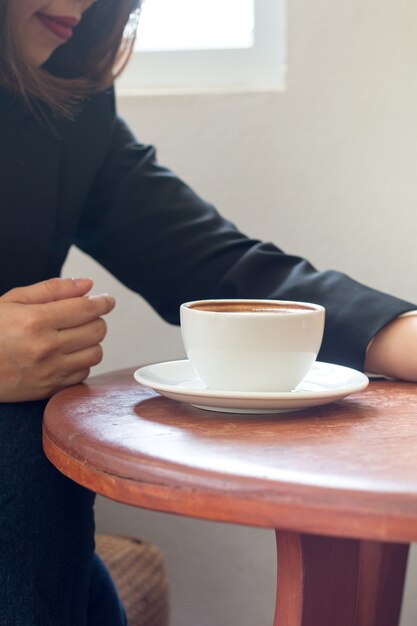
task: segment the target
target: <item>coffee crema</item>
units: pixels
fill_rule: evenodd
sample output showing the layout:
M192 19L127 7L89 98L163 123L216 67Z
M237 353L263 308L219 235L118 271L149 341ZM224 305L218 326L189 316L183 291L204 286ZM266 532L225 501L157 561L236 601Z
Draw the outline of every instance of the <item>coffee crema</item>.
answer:
M229 300L220 301L202 301L194 303L188 307L191 309L209 312L222 313L268 313L287 314L296 313L300 311L314 311L314 308L296 303L287 302L279 303L275 301L266 302L238 300L228 301Z

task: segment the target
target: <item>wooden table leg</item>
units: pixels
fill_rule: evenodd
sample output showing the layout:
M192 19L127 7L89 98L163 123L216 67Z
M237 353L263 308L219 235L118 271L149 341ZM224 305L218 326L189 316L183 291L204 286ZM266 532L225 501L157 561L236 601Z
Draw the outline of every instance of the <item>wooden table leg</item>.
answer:
M409 544L398 544L363 541L360 546L360 566L358 596L358 600L354 626L397 626L399 621L409 548Z
M274 626L398 626L408 551L408 545L352 540L276 531L278 562L277 596Z

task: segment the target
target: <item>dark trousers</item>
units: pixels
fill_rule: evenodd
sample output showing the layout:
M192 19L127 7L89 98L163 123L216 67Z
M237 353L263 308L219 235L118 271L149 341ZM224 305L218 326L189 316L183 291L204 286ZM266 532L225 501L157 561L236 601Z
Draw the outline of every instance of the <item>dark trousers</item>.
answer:
M110 577L104 565L94 554L94 494L61 475L46 458L42 450L41 435L42 417L46 402L31 402L19 404L0 404L0 626L126 626L125 615Z

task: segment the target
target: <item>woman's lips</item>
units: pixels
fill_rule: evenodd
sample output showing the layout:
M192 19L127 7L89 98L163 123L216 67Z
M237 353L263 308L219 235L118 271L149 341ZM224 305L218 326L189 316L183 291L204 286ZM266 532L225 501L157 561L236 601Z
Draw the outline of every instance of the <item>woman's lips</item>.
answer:
M36 13L37 17L46 28L60 39L65 41L71 38L73 34L73 28L79 23L79 19L70 17L62 16L58 16L50 15L42 13Z

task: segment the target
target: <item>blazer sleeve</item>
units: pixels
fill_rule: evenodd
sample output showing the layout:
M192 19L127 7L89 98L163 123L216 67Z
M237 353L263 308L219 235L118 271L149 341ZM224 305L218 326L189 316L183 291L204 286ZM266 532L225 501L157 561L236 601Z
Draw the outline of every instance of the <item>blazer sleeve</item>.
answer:
M207 298L265 298L309 301L322 304L326 309L326 324L320 359L362 369L368 343L378 330L397 316L417 306L367 287L336 271L318 271L304 258L286 254L272 243L258 241L243 234L174 174L157 162L154 147L138 143L122 120L115 117L106 158L92 188L77 234L76 245L94 258L131 289L140 294L170 323L179 323L179 306L184 301Z

